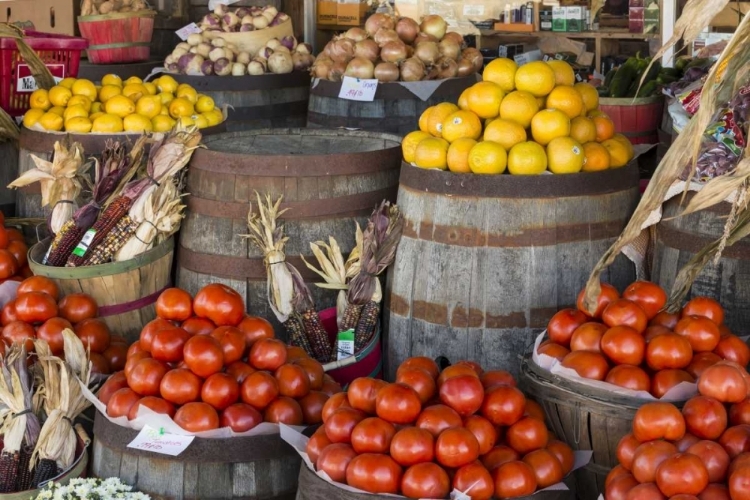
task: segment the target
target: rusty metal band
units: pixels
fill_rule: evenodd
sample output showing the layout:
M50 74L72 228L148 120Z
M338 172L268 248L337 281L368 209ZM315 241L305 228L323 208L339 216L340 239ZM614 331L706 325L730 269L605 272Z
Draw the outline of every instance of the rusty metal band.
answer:
M428 221L422 221L417 229L407 218L403 232L403 237L455 246L470 247L513 248L551 246L582 241L594 241L618 237L627 224L628 218L591 223L572 224L547 228L508 228L507 234L493 233L489 234L477 228L437 225Z
M284 220L314 219L329 218L333 216L342 217L368 216L379 202L385 199L395 202L397 196L398 186L392 186L382 189L369 192L333 198L312 200L296 202L285 202L281 204L281 209L290 209L284 216ZM249 206L248 202L231 202L205 199L195 195L189 195L187 199L187 209L193 213L214 217L246 220Z
M431 98L456 97L464 90L477 82L477 74L464 77L451 78L443 80L430 97ZM415 100L420 99L415 94L408 90L407 86L397 82L383 83L378 85L374 98L377 100ZM341 82L333 82L326 80L319 80L310 89L312 99L314 96L334 98L338 99L342 84ZM369 103L358 103L362 106L367 106Z
M235 437L227 439L198 438L180 454L169 458L170 461L208 463L214 462L229 463L249 462L275 459L294 458L296 454L292 447L283 441L278 434L247 437ZM139 431L111 423L97 411L94 421L94 435L106 448L119 451L124 454L150 457L163 459L165 455L126 447L138 435Z
M228 79L222 76L205 76L171 75L177 82L189 84L199 92L211 92L236 91L251 92L257 90L278 90L296 87L309 87L311 80L310 73L302 71L295 71L289 74L268 74L257 76L251 75L237 76Z
M267 277L266 268L262 257L251 258L199 253L180 245L177 254L177 264L179 268L186 269L196 273L244 281L244 280L265 281ZM308 269L300 257L286 255L286 261L295 266L305 280L319 279L318 275ZM314 256L306 255L305 259L309 262L317 262Z
M610 193L638 189L639 177L637 162L632 160L626 167L598 172L585 172L574 174L526 176L504 175L483 175L457 174L445 171L420 169L404 163L402 167L399 181L401 186L416 191L434 194L447 194L475 198L481 197L526 199L543 198L577 197Z
M684 250L694 254L699 252L706 246L715 242L719 237L713 238L709 236L693 233L686 232L673 228L663 222L656 226L656 243L671 248L679 250ZM730 246L725 247L721 255L723 259L733 259L745 261L750 261L750 238L746 238Z

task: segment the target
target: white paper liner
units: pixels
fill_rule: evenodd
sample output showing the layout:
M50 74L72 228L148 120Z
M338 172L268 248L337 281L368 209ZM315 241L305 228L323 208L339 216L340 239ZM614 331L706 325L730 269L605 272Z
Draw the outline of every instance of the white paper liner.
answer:
M129 420L125 417L112 418L107 415L106 407L83 383L79 381L83 394L107 420L114 424L139 431L147 424L153 428L161 429L170 434L191 436L218 439L237 437L247 437L261 435L279 434L279 424L264 422L248 431L240 433L234 432L229 426L209 431L193 433L187 431L174 422L168 415L156 413L147 407L140 405L135 419ZM303 431L306 426L290 426L297 431Z
M320 478L338 488L349 492L363 494L373 494L341 483L333 482L328 475L322 471L316 471L306 451L307 445L309 439L296 429L292 427L280 424L280 434L281 438L295 449L302 459L305 466ZM593 451L574 451L575 460L572 472L588 464L593 454ZM535 492L532 496L545 491L564 491L569 489L563 481L547 488ZM469 500L472 498L463 492L454 489L449 496L453 500ZM397 498L407 498L403 496L392 494L377 494ZM433 500L431 499L421 499L424 500Z
M20 285L20 282L13 280L8 280L1 284L0 285L0 309L4 307L7 303L15 299L17 295L17 290Z
M541 367L560 377L588 386L608 391L614 394L649 401L677 402L686 400L697 395L697 383L682 382L671 388L665 395L658 399L649 393L644 391L636 391L620 387L603 381L599 381L580 377L575 370L563 366L556 358L543 354L538 354L538 348L546 334L546 330L537 336L532 353L532 360Z

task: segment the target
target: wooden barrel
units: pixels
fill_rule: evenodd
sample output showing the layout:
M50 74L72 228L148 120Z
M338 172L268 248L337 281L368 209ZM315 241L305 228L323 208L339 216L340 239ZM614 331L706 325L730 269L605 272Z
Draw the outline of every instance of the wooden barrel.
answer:
M427 82L391 83L379 84L373 101L367 102L348 100L338 98L342 83L317 79L313 81L310 91L310 99L307 120L307 127L341 128L339 127L394 133L403 135L418 129L418 119L426 109L441 102L456 102L464 90L477 82L477 75L447 79L440 82L431 81ZM420 89L429 96L424 99L413 92L409 88ZM436 83L440 84L430 96L428 89Z
M82 61L79 67L78 78L85 78L97 83L101 82L104 75L111 74L121 75L125 79L129 77L134 76L144 79L151 73L154 68L163 67L164 59L156 59L152 57L148 61L110 65L103 65L93 64L87 61Z
M661 122L664 105L664 95L639 98L600 98L600 110L610 116L617 132L624 134L632 144L654 144L659 142L658 130Z
M138 435L138 431L113 424L97 412L94 427L94 439L91 471L94 476L103 478L118 477L125 483L155 498L167 498L177 500L228 500L235 499L292 500L295 496L301 459L294 449L282 440L278 434L222 439L195 438L188 448L179 455L174 457L126 447Z
M637 410L648 401L617 395L609 391L592 387L557 376L537 365L530 357L525 357L521 365L521 371L518 381L519 386L529 397L537 402L544 408L549 427L557 437L565 442L575 450L593 450L593 456L587 465L573 473L578 500L596 500L604 489L604 482L611 468L618 465L616 450L620 439L632 431L632 421ZM685 402L672 402L681 408Z
M319 310L335 305L336 292L322 290L312 285L319 277L307 269L298 255L312 256L309 243L334 237L346 256L354 246L355 220L362 224L382 199L395 200L401 159L400 139L394 135L339 130L275 129L225 133L204 140L207 149L196 150L190 163L187 184L187 215L183 220L177 257L177 285L193 294L206 284L219 281L237 290L246 300L248 312L275 320L267 302L266 273L262 255L247 239L237 236L247 233L247 216L250 205L257 211L255 192L273 197L284 196L282 207L291 209L283 216L285 231L289 238L286 247L287 261L293 263L309 284Z
M96 64L111 64L141 62L149 60L151 39L153 33L156 11L150 10L141 10L132 12L114 13L78 17L78 25L82 36L90 42L87 51L87 57L90 62Z
M202 76L172 75L179 83L187 83L195 88L198 92L212 97L217 106L228 106L227 130L234 131L269 128L305 127L310 87L310 75L306 72L296 71L290 74L279 75L271 74L256 76Z
M137 340L143 325L156 318L155 303L161 292L172 285L172 266L174 246L173 236L156 247L130 260L90 266L76 267L54 267L41 264L50 242L46 240L31 247L29 254L29 265L33 273L53 279L58 285L63 295L82 292L94 297L99 307L99 315L106 322L113 334L125 336L130 342Z
M651 275L652 280L668 290L673 286L678 271L699 251L705 246L721 237L731 205L727 203L722 203L696 213L677 217L693 195L689 194L681 208L680 203L681 196L677 196L663 204L663 218L655 227L653 243L653 257ZM718 263L709 262L695 279L686 300L698 296L706 296L714 298L720 302L725 310L725 323L732 332L739 335L750 335L750 236L730 246L725 248Z
M19 158L17 145L10 140L5 142L0 142L0 156L3 160L3 167L0 171L0 209L5 217L11 217L15 215L16 195L16 191L7 187L10 183L14 181L18 172L18 158Z
M386 378L391 380L397 367L409 356L449 356L451 360L472 359L487 369L502 368L518 374L518 355L526 352L535 335L544 329L549 319L561 308L573 306L594 265L620 234L638 202L638 168L632 163L623 168L599 172L562 175L521 176L503 175L492 176L457 174L435 170L423 170L404 164L401 170L398 204L405 218L404 231L393 266L389 271L385 310L386 324ZM601 278L621 290L635 279L634 265L621 255Z

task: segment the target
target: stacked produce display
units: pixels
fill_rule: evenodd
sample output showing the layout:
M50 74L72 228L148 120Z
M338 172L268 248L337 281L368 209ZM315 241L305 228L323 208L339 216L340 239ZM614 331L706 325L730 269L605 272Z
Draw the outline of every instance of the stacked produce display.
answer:
M224 4L217 4L212 13L206 14L198 24L202 31L206 31L225 32L229 33L234 32L243 32L256 31L274 27L290 19L286 13L280 12L272 5L268 5L264 7L258 6L241 7L234 9Z
M662 89L680 79L686 71L693 67L700 66L705 60L698 59L692 60L686 56L682 56L676 63L674 68L664 67L657 61L649 67L652 60L650 57L642 58L638 55L629 58L617 68L613 68L606 74L601 86L597 87L600 97L622 98L629 97L648 97L662 94Z
M502 174L507 170L512 175L536 175L546 172L557 174L600 171L625 166L634 156L633 148L627 137L616 132L612 120L599 109L599 96L596 89L588 83L576 83L572 67L564 61L532 62L519 67L512 59L500 58L488 63L483 74L483 80L464 91L457 103L442 103L427 109L419 120L419 130L408 134L402 142L404 161L420 168L447 170L455 173Z
M0 213L0 283L8 280L21 281L32 274L28 266L27 256L28 248L25 242L23 235L18 229L4 226L5 218L1 211Z
M149 7L145 0L84 0L81 4L81 16L87 16L111 14L146 11Z

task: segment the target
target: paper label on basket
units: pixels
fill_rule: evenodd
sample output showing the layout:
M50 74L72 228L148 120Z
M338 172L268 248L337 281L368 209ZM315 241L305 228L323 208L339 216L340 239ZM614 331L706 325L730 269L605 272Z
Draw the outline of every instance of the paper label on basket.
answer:
M82 239L74 249L72 253L79 257L83 257L88 249L96 234L96 230L92 228L92 229L87 230Z
M146 424L136 438L127 445L130 448L138 449L172 456L176 456L182 453L192 442L195 436L191 436L171 434L167 432L162 428L155 428Z
M202 30L197 24L193 22L181 28L175 32L180 39L186 41L189 35L202 32Z
M370 102L374 101L378 83L378 79L361 79L345 76L343 79L338 98L350 100Z
M337 333L337 360L342 360L354 355L355 343L355 331L352 329Z
M29 66L26 64L18 64L16 67L16 93L29 93L38 89L38 86ZM55 64L51 63L46 65L57 84L66 77L66 68L64 64Z

